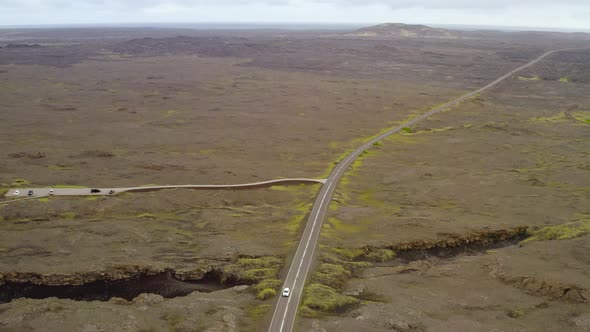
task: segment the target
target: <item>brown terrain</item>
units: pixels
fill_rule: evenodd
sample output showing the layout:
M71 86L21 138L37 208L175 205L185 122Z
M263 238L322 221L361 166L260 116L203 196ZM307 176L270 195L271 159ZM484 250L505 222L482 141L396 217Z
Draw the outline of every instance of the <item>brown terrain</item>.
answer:
M202 31L186 29L88 29L0 30L0 194L17 187L76 186L119 187L147 185L244 183L284 177L323 178L342 156L374 135L485 84L551 49L589 48L556 53L488 91L388 138L360 158L340 183L321 236L318 258L299 309L299 331L483 331L590 331L590 132L590 38L586 34L463 32L395 24L350 31ZM200 191L174 190L103 197L52 197L0 204L0 331L265 331L273 306L319 184L248 190Z

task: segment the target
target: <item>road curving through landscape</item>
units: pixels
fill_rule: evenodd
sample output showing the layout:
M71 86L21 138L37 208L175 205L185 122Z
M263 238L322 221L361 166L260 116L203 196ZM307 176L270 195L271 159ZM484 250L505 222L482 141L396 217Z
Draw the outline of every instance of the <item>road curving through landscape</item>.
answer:
M547 52L524 65L520 66L481 88L465 94L409 121L387 131L371 139L350 153L336 165L330 174L315 201L299 244L287 273L283 287L291 290L290 296L278 298L269 327L269 332L289 332L293 330L298 308L307 277L314 258L315 251L322 226L330 202L339 180L358 156L378 142L393 134L400 132L403 128L411 126L435 114L442 112L495 86L516 73L539 62L546 57L557 52L587 49L562 49Z

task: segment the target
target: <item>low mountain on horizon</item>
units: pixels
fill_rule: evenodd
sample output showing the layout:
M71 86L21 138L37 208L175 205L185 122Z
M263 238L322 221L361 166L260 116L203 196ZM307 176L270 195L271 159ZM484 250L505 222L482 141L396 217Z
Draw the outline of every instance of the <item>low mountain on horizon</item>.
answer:
M365 36L369 37L374 36L410 37L423 37L446 38L455 38L459 37L458 31L454 31L430 27L425 25L414 25L399 23L386 23L359 29L348 35L357 36Z

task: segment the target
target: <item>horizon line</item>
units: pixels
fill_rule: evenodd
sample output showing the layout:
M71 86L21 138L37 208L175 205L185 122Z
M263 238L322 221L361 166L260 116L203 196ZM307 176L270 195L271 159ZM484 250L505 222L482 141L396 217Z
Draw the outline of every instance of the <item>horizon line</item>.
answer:
M329 27L356 26L360 27L367 26L371 26L388 23L401 23L411 25L424 25L434 27L445 27L452 30L491 30L495 28L503 28L498 31L526 32L534 31L549 32L590 33L590 28L554 27L543 27L508 25L489 25L437 23L414 23L392 22L284 22L271 22L239 21L235 22L229 21L211 21L179 22L155 22L143 21L141 22L104 22L82 23L51 23L29 24L0 24L0 29L32 29L55 28L78 28L109 27L163 28L163 25L173 28L189 25L230 25L243 26L243 29L261 29L260 27L244 28L250 25L291 27L297 26L301 27L306 26L324 26ZM233 28L217 28L221 30L229 30ZM198 29L193 26L192 29Z

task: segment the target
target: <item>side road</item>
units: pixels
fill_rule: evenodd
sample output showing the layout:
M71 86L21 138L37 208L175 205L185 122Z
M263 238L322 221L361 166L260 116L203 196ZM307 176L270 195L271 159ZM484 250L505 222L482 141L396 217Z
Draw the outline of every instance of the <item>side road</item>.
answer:
M285 178L258 182L239 184L215 185L174 185L152 186L134 187L112 188L21 188L9 190L4 197L13 198L20 198L17 200L22 200L22 198L36 198L50 196L97 196L114 195L125 192L144 192L168 189L181 189L212 190L231 189L235 190L242 189L253 189L284 185L311 184L323 184L327 181L323 179L291 178ZM16 201L16 199L2 202L0 204L7 202Z

